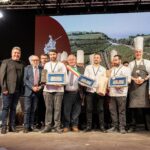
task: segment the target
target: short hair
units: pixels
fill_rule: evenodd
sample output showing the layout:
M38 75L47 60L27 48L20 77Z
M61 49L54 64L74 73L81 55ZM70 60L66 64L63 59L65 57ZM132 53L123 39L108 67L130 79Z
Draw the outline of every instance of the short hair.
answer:
M76 55L72 54L69 54L68 57L72 56L76 58Z
M95 55L99 55L101 58L101 54L99 53L94 53L94 57Z
M48 53L53 52L57 54L57 53L56 49L52 49L47 53L50 54Z
M14 46L12 49L12 51L15 49L19 50L21 53L21 48L18 46Z
M43 56L49 57L48 54L41 54L40 57Z
M36 57L40 58L36 55L30 55L28 59L29 59L30 65L32 62L32 58L35 57Z
M116 55L113 57L118 57L121 61L122 57L121 55L120 55Z
M130 63L128 61L124 61L123 64L123 65L127 63L128 64Z

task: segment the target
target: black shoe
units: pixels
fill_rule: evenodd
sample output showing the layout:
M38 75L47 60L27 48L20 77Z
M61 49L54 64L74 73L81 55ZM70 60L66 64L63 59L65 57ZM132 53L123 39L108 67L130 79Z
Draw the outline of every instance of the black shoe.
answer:
M107 132L105 128L103 127L105 126L100 126L100 131L106 133Z
M113 127L109 129L106 131L111 133L112 132L118 132L118 129L115 127Z
M12 126L10 127L9 128L9 132L17 132L16 128Z
M7 128L6 127L2 127L1 132L1 134L6 134L7 132Z
M46 126L42 131L41 133L46 133L51 132L51 127L50 126Z
M88 127L85 128L87 129L84 129L84 132L91 132L92 130L92 128L88 126Z
M39 130L39 129L32 127L30 127L28 128L29 132L38 132Z
M29 129L28 128L24 128L23 133L28 133L29 131Z

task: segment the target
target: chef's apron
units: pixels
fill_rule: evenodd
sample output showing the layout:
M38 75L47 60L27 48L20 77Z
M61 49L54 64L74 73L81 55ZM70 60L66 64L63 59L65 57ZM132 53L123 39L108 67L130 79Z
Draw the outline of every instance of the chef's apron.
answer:
M150 107L150 103L148 99L148 81L144 81L141 85L136 84L132 79L129 89L129 108L148 108ZM145 65L144 63L144 59L140 65L137 65L136 60L135 63L132 73L132 77L136 78L140 76L140 77L144 79L148 74L148 71L147 73Z

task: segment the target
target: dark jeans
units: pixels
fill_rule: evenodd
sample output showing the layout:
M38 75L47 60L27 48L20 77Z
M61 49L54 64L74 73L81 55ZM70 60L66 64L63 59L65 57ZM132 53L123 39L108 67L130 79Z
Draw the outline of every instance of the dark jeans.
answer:
M34 94L29 95L31 96L25 97L24 102L24 127L26 128L33 127L34 123L34 116L37 105L38 99L37 95L33 93Z
M96 108L99 120L99 124L100 126L104 126L104 97L97 95L99 94L93 93L87 93L86 98L86 114L87 122L87 126L92 127L92 118L94 107L94 103L96 103Z
M45 102L46 110L45 121L45 125L48 126L52 127L52 126L55 128L60 128L61 120L60 122L61 118L61 112L62 102L63 96L63 92L51 92L53 93L47 92L43 92ZM54 119L54 127L53 125L53 118Z
M112 126L118 128L118 126L121 130L121 128L125 128L126 124L126 97L111 97L110 100L109 105L109 109L111 114L112 122Z
M3 102L2 115L2 127L6 127L7 126L7 122L8 112L9 114L9 126L15 127L15 121L16 113L16 109L18 102L19 98L19 94L18 92L14 92L16 93L6 95L2 95Z
M63 121L64 127L65 127L69 128L70 124L72 127L75 126L77 127L78 125L79 116L81 111L81 100L79 94L80 93L74 92L65 92L63 100L63 114L64 114L63 118L64 116Z

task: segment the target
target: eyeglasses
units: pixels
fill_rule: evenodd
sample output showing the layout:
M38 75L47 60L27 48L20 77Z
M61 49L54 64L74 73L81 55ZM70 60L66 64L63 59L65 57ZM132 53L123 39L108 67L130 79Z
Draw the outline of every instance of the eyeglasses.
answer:
M32 59L32 61L40 61L37 59Z

